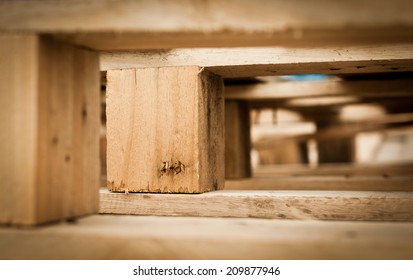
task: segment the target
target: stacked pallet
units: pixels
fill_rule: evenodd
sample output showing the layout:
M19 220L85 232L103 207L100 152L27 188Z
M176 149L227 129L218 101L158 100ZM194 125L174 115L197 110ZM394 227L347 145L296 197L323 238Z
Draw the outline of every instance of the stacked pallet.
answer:
M353 259L407 259L413 257L413 172L410 164L370 166L340 165L284 167L274 166L251 167L250 149L280 145L279 134L250 143L250 111L262 108L293 108L300 111L305 119L316 123L317 132L296 137L293 141L318 141L323 162L336 157L322 144L332 138L353 137L358 132L411 125L412 119L410 108L413 62L413 5L408 1L378 1L366 0L337 3L290 1L189 1L184 5L179 1L74 1L4 1L0 3L0 64L2 71L0 86L2 158L0 172L3 183L0 189L0 259ZM100 92L99 71L107 71L107 189L100 190L99 140L101 136ZM334 113L340 105L380 103L387 111L381 118L341 122ZM233 79L254 80L258 77L297 74L329 74L342 79L317 82L280 83L268 77L266 82L241 84ZM340 97L341 102L298 109L297 100L308 98ZM338 147L353 147L344 141Z

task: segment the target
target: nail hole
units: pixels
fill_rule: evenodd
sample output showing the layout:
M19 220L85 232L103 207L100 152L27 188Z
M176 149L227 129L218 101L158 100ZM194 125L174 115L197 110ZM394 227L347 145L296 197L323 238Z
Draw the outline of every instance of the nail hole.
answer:
M65 161L68 162L72 161L71 160L71 157L68 155L65 156Z
M82 108L82 117L84 121L87 119L87 110L85 104Z

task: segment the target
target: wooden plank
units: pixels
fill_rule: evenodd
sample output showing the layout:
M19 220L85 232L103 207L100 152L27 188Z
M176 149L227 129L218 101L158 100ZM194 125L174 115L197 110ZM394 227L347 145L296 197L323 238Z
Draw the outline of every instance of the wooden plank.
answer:
M350 74L365 73L413 71L413 45L409 44L389 45L385 45L329 48L226 48L200 49L175 49L160 51L124 52L107 52L101 54L101 70L122 69L140 67L153 67L198 65L221 76L229 78L279 75L320 73L329 74Z
M307 176L293 177L277 177L279 178L263 177L235 180L226 180L225 185L226 190L274 190L319 191L413 191L413 177L409 176L389 177L369 176L349 177L336 175L336 176L321 175L317 176L305 175Z
M159 48L163 49L185 47L219 47L284 45L291 46L316 45L321 46L332 45L336 46L360 44L380 44L390 42L412 42L413 34L413 5L409 0L378 1L370 0L348 1L343 2L316 0L309 2L294 0L286 2L281 0L260 0L251 2L247 0L211 0L206 3L202 0L181 1L175 0L166 2L149 0L135 1L94 0L90 1L73 0L68 2L50 1L0 1L0 30L24 31L60 34L59 37L78 44L101 50L150 49Z
M345 176L349 177L370 176L376 176L388 178L390 177L405 176L409 176L413 174L413 165L409 164L399 164L395 165L389 164L365 164L361 165L353 164L323 164L316 167L311 167L307 165L275 165L261 166L258 168L253 170L253 176L262 177L289 177L312 176Z
M190 216L213 217L246 217L280 219L305 219L338 220L381 221L413 221L413 192L386 192L334 191L238 191L224 190L197 195L177 194L166 195L158 194L131 194L127 195L112 193L102 189L100 197L100 213L107 214L122 214L166 216Z
M267 82L248 85L229 85L225 87L225 98L233 100L267 101L276 100L283 100L297 98L341 96L372 97L376 98L397 97L412 97L413 93L413 79L392 79L390 80L361 80L339 81L335 80L317 81L302 81L290 82L286 81L278 82Z
M148 68L107 71L107 141L108 187L111 191L124 192L153 192L196 193L214 190L222 188L224 183L224 107L222 79L198 67L191 66L187 67Z
M0 172L2 181L0 200L0 223L30 225L49 222L94 213L98 210L99 167L99 115L100 111L98 57L96 53L56 41L48 37L32 35L2 34L0 38L0 66L3 70L0 76L1 131L1 152L2 156Z
M153 217L100 215L81 219L75 224L63 224L32 229L0 228L0 259L148 259L316 259L413 259L413 224L402 222L350 222L328 221L306 221L230 218Z
M250 128L249 109L248 104L242 101L226 101L225 104L225 178L243 178L251 176L250 141Z

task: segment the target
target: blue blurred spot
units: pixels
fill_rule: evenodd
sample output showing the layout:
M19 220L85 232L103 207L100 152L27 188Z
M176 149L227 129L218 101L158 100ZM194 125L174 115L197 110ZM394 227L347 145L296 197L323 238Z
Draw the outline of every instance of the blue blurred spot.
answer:
M288 75L280 76L280 78L291 81L313 81L326 80L331 78L331 75L321 74L302 74L298 75Z

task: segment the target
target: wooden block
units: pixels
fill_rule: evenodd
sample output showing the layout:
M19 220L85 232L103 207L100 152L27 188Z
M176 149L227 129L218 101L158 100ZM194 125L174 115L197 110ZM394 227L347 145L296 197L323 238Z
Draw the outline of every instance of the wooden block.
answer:
M354 141L354 137L344 137L340 138L335 138L317 139L318 163L350 163L354 161L354 152L355 146Z
M183 67L148 68L107 71L107 139L108 189L116 192L160 192L183 193L199 193L223 188L224 180L224 106L222 79L196 66Z
M0 195L0 224L34 225L97 212L98 206L99 168L99 80L98 55L93 52L53 40L47 37L34 35L0 34L0 104L2 108L0 112L1 137L0 154L2 155L0 171L1 178Z
M33 229L18 229L0 228L0 259L22 259L26 260L37 259L45 260L54 259L93 259L107 259L111 260L122 259L170 259L174 260L203 259L207 260L214 259L244 259L248 260L277 259L318 259L322 260L353 259L404 259L411 260L413 256L413 223L399 222L371 222L299 220L284 220L240 218L163 217L106 215L95 215L81 220L75 225L65 223Z
M243 178L251 176L250 141L250 127L249 108L247 103L242 101L225 101L225 178Z

